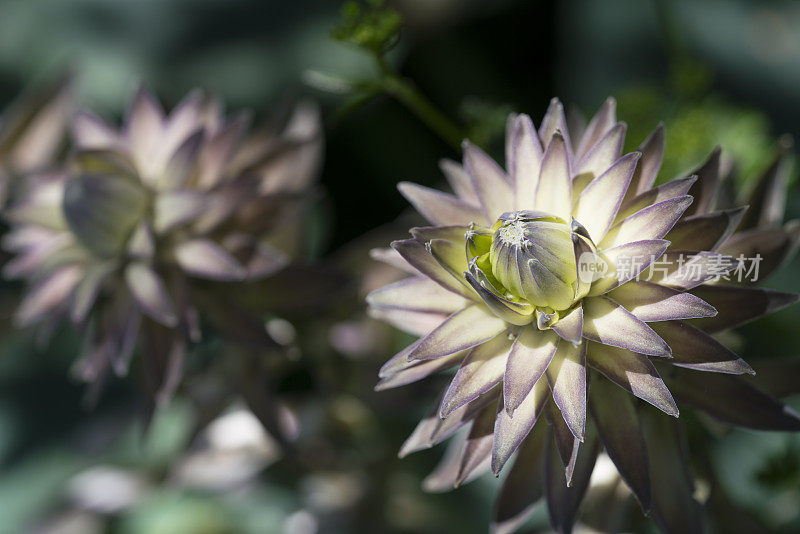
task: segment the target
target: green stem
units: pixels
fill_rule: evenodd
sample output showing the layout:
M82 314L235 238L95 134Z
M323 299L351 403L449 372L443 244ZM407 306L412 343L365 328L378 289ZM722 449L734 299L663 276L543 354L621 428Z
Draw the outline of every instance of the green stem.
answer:
M378 57L377 61L383 75L379 82L385 92L393 97L408 108L433 131L443 140L451 146L456 152L460 152L462 142L466 137L460 128L453 122L429 100L411 83L401 77L391 69L382 57Z

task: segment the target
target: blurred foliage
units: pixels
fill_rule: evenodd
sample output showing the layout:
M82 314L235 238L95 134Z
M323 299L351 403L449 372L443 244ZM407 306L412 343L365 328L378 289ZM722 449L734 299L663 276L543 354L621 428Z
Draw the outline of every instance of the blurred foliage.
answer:
M376 54L383 55L396 44L399 38L402 21L400 14L395 10L386 6L384 0L369 0L363 4L356 1L347 1L342 8L342 23L330 32L333 39L349 43L366 49Z

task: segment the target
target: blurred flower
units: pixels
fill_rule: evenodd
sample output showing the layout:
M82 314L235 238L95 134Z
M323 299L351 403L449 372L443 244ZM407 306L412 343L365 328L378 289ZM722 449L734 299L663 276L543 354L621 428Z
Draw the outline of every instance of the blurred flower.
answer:
M75 111L75 101L71 79L65 77L45 87L38 88L26 94L4 111L0 120L0 206L4 205L20 185L18 182L21 177L29 173L50 169L56 165L59 152L64 146L68 122Z
M259 318L242 316L242 311L215 296L213 282L246 282L263 279L281 270L299 250L303 211L309 200L321 154L321 133L316 109L307 105L297 106L283 127L276 124L262 132L249 132L247 114L225 117L219 102L193 92L166 117L156 99L141 89L133 100L122 130L116 130L88 112L78 114L71 125L75 150L66 169L29 177L24 195L4 213L13 226L3 245L17 256L2 271L7 278L26 280L29 288L14 317L18 326L38 325L44 336L65 319L77 324L85 337L85 349L77 370L84 380L95 381L111 369L123 375L136 346L141 344L149 390L159 400L166 398L178 383L188 343L199 339L201 319L241 328L250 323L266 343L270 341Z
M545 495L552 524L560 532L570 531L602 444L645 512L652 510L660 524L690 523L691 510L673 507L675 491L691 501L692 490L675 482L686 470L684 457L676 454L680 435L671 431L673 420L664 416L639 419L636 406L625 390L676 418L678 407L651 359L694 370L681 380L680 389L694 406L727 404L737 414L757 414L762 428L800 431L800 418L766 394L718 388L712 397L701 384L724 374L753 373L751 367L690 320L713 322L724 328L769 312L797 300L785 294L758 309L747 309L745 318L732 289L722 288L713 306L688 290L716 281L747 264L744 260L716 252L745 218L745 208L708 212L699 192L714 185L704 173L654 187L664 150L664 129L659 126L635 152L620 157L626 126L616 121L615 102L610 98L587 125L576 117L566 118L560 103L554 98L537 132L527 115L509 117L506 144L507 172L473 144L464 143L464 165L446 161L442 167L455 196L408 183L399 184L400 191L433 226L411 229L413 238L394 242L385 256L412 276L369 294L370 313L420 338L383 366L377 389L397 388L458 364L458 370L433 413L420 423L400 451L401 456L439 443L466 426L463 444L455 444L441 466L425 481L428 490L457 486L489 468L497 474L516 451L518 457L502 488L495 516L496 531L512 531L528 517L534 503ZM550 425L549 431L539 422L542 412Z

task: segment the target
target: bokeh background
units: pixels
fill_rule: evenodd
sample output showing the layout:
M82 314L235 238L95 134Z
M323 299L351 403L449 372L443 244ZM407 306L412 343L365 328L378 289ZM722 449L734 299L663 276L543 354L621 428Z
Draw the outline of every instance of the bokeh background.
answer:
M150 86L169 106L198 85L223 97L230 109L251 108L259 115L299 97L320 101L326 121L326 155L321 180L326 194L314 209L316 234L307 260L351 275L352 287L328 318L273 317L273 326L292 320L293 359L272 377L278 391L288 399L300 423L300 450L287 459L236 397L227 398L222 414L202 410L203 399L225 389L224 381L204 365L144 432L134 376L112 382L95 405L87 406L84 387L69 376L77 341L66 331L47 348L37 347L28 332L13 331L7 312L0 320L0 532L160 534L366 532L485 532L497 480L490 476L447 494L425 494L420 486L443 452L439 449L398 461L395 453L433 397L431 383L379 394L372 392L380 364L408 340L365 319L357 295L393 274L377 270L368 259L368 249L402 236L407 224L391 224L410 215L394 184L405 179L428 185L439 184L438 159L459 156L397 101L380 96L347 114L339 113L347 96L320 89L320 72L350 80L374 77L374 64L363 52L328 37L340 17L340 3L333 0L4 0L0 5L0 101L7 104L23 91L71 71L81 103L108 117L118 117L139 82ZM616 96L632 150L662 119L667 125L667 156L660 180L670 179L696 167L718 143L736 166L742 188L772 157L780 134L800 135L800 2L773 0L397 0L391 3L406 19L401 42L391 51L390 62L474 137L498 153L506 114L513 109L540 119L551 96L591 113L610 95ZM708 433L687 414L697 463L712 463L727 500L743 512L736 522L743 532L797 532L800 528L800 437L743 431ZM730 339L745 359L800 356L800 309L794 307L737 331ZM800 293L797 260L766 285ZM628 500L629 531L655 531ZM788 217L800 216L800 192L792 180ZM4 282L2 310L9 310L20 289ZM211 343L197 347L197 359L213 360L220 350ZM546 514L540 509L526 528L532 531L547 530Z

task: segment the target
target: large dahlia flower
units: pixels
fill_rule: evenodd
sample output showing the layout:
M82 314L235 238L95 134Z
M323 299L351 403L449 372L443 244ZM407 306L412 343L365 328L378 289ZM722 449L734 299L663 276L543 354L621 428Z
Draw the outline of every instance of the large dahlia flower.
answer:
M75 323L85 335L85 350L77 371L90 382L112 370L124 374L135 348L141 342L149 374L157 377L151 387L166 394L175 386L189 342L199 339L201 322L222 315L236 328L261 319L245 317L223 292L209 293L218 287L209 282L243 282L264 278L283 268L295 253L299 221L312 188L321 153L320 127L315 109L300 105L283 124L261 132L250 132L248 114L225 117L219 102L193 92L166 117L157 101L144 91L137 92L121 130L116 130L92 114L80 112L71 123L74 149L65 170L28 177L25 195L4 213L12 228L3 245L16 255L2 271L7 278L26 280L29 288L14 317L18 326L38 325L45 334L65 320Z
M517 458L501 492L495 518L497 531L513 531L527 516L533 504L544 494L554 528L569 532L602 445L646 512L652 509L656 518L684 513L681 500L664 491L685 467L680 456L671 455L677 434L669 431L669 416L652 416L640 421L638 412L658 413L635 402L626 392L677 418L679 409L654 363L691 370L691 375L752 374L752 368L704 330L712 323L726 328L794 301L792 297L768 298L745 318L736 305L735 289L715 289L714 305L689 291L700 286L717 288L724 277L752 275L749 259L716 252L723 243L728 243L745 215L744 207L713 213L709 205L693 203L692 188L717 186L694 175L654 187L663 152L663 130L660 126L634 153L620 156L626 125L616 122L614 101L609 99L584 129L575 121L570 129L561 104L553 99L538 131L527 115L510 116L507 130L505 171L475 145L464 143L464 164L444 161L441 168L456 194L452 195L404 182L399 190L433 226L411 229L412 238L392 243L393 253L384 252L381 257L408 272L410 277L369 294L370 312L421 338L391 359L381 370L380 390L407 384L454 366L459 366L433 413L422 421L401 449L402 455L437 444L467 426L441 467L425 481L429 490L440 490L470 480L489 467L496 475L518 450ZM719 400L745 412L750 401L764 411L764 427L799 430L800 418L776 401L774 405L755 394L743 399L734 394ZM693 391L695 405L702 404L703 391ZM543 413L550 430L538 421Z

